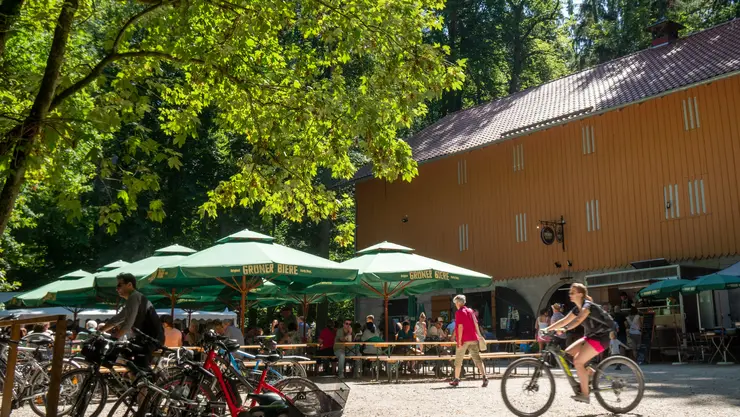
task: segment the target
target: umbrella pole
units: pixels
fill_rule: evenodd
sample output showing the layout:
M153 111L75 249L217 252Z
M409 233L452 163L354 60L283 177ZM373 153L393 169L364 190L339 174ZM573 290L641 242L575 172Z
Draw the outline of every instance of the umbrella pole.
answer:
M247 292L246 277L243 274L242 279L241 289L240 312L240 326L242 331L242 335L246 334L245 333L246 301Z
M304 295L302 304L304 321L303 332L302 340L305 341L306 339L306 329L308 318L308 309L309 305L308 300L306 295Z
M174 321L175 317L174 313L176 298L175 294L175 290L173 287L171 290L171 316L174 324Z

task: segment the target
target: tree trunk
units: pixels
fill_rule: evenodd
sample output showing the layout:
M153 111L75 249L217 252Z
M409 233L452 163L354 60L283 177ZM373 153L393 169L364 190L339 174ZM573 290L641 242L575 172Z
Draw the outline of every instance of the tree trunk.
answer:
M509 94L517 93L521 87L521 77L524 67L524 42L526 41L521 32L521 26L524 20L523 11L523 7L520 3L513 6L512 14L513 12L513 27L509 29L513 30L512 38L512 43L510 47L511 55L511 71L509 85Z
M454 62L458 59L459 53L459 21L458 8L459 6L457 1L452 0L447 2L446 8L448 15L447 21L448 41L448 45L450 49L450 54L449 61ZM448 114L462 109L462 91L447 90L443 95L443 113Z
M0 4L0 59L4 55L4 51L7 40L10 35L10 30L12 25L20 14L24 0L3 0Z
M5 135L3 147L14 153L8 174L0 195L0 236L4 233L18 195L25 180L25 174L29 161L29 157L33 152L44 121L47 116L59 82L61 67L63 63L69 36L80 0L67 0L61 9L44 73L38 92L28 117L24 121Z

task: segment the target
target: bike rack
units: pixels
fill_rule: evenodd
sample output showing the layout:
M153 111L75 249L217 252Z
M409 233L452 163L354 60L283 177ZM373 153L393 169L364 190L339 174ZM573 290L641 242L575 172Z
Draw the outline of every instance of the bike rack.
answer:
M66 315L49 315L24 319L6 320L0 321L0 327L11 327L10 340L15 343L8 343L8 356L6 373L3 390L2 406L0 410L0 417L10 417L13 398L13 393L18 352L18 342L21 338L21 325L43 323L56 321L56 326L49 389L47 396L46 417L57 417L57 410L60 391L61 375L65 348L67 319Z

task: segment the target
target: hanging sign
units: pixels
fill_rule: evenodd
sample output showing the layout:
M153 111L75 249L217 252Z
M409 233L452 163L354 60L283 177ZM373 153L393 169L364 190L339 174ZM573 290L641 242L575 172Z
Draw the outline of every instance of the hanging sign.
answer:
M546 245L550 245L553 244L556 238L556 234L552 227L548 225L543 225L541 228L540 234L542 242Z

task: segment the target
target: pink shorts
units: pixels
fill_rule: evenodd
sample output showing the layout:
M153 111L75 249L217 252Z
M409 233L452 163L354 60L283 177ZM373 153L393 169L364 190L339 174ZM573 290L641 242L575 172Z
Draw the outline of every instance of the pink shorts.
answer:
M598 353L602 353L605 349L605 347L600 340L586 337L581 338L592 347L593 347L596 352Z

